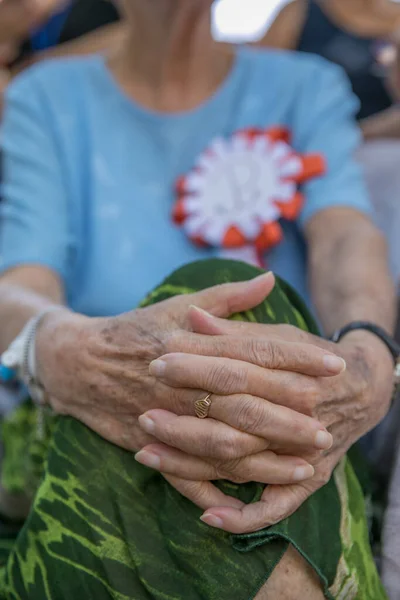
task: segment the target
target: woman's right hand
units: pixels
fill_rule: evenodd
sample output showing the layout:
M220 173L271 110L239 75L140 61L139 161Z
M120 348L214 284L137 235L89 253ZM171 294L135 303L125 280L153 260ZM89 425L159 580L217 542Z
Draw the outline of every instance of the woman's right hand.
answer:
M280 366L274 363L270 340L265 341L265 365L274 371L245 363L246 371L230 381L223 380L224 369L218 368L218 359L210 359L214 365L214 381L210 381L208 391L172 387L149 374L149 364L164 353L193 351L194 343L200 355L203 337L190 332L187 317L190 305L194 304L218 316L225 316L257 306L270 292L274 284L273 277L267 275L248 282L222 285L193 295L175 297L167 301L114 318L92 319L61 310L48 314L38 331L37 348L39 375L51 399L51 404L57 413L73 416L111 442L133 451L139 450L155 440L140 428L138 417L151 409L163 409L191 419L199 429L193 438L191 449L180 446L183 442L171 435L170 446L208 459L218 465L233 465L235 460L267 450L283 448L300 454L331 446L331 437L317 420L264 399L271 395L276 398L281 394L297 392L295 378L287 391L287 369L319 376L336 375L339 371L326 368L324 358L333 354L310 344L289 344L283 340L273 340ZM194 402L209 391L219 394L220 402L214 402L219 414L207 421L207 429L200 431L200 421L194 417ZM276 459L271 453L270 472L277 473L277 460L281 460L283 471L291 482L295 479L295 469L301 465L310 476L312 471L304 459L285 457ZM217 336L218 354L228 356L233 342L230 336ZM233 343L243 345L250 354L254 341L243 334ZM248 434L249 422L258 426ZM257 340L258 352L261 343ZM206 335L209 348L210 338Z

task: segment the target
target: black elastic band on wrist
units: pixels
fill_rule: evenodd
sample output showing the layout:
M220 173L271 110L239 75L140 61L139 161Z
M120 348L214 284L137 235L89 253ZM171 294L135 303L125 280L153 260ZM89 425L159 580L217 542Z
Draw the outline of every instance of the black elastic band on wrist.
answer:
M377 336L387 347L393 358L395 365L398 363L400 356L400 345L381 327L373 323L365 321L354 321L338 330L331 336L330 340L336 343L340 341L344 336L351 332L359 330L365 330Z

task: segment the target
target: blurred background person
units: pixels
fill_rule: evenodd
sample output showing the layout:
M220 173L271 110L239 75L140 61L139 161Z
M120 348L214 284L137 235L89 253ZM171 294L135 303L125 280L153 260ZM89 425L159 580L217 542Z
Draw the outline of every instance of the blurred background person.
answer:
M376 214L377 223L387 236L391 250L391 267L396 280L400 282L400 205L397 192L400 188L400 110L397 104L397 77L392 77L400 22L400 4L391 0L294 0L285 4L260 42L264 46L314 53L343 67L350 80L353 90L360 102L358 118L365 142L359 153L359 159L363 165Z
M0 4L0 111L1 105L2 94L9 79L9 74L7 66L14 60L18 53L18 49L20 44L32 28L37 26L56 10L61 7L63 0L38 0L34 1L24 0L3 0Z
M386 80L386 63L388 59L388 49L383 42L392 40L400 26L400 5L389 0L294 0L283 7L268 30L261 43L268 46L285 49L291 49L316 54L344 68L351 82L354 92L360 100L359 119L367 137L374 137L394 134L390 128L367 127L367 119L389 108L393 101Z
M33 63L52 57L96 53L110 48L123 32L123 26L119 21L119 13L115 5L107 0L43 0L39 2L32 2L4 0L0 5L0 114L2 103L2 95L11 78L19 72Z
M86 54L105 50L111 45L113 40L121 29L119 12L114 4L108 0L70 0L57 11L39 28L34 31L25 42L21 48L17 62L20 66L24 66L28 63L52 56L71 54Z

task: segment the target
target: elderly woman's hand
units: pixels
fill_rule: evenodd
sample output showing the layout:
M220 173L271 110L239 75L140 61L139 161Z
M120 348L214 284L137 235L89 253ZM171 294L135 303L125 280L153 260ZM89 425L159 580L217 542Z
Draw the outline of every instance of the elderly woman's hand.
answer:
M236 377L222 380L217 373L223 374L225 367L212 370L214 381L207 382L206 391L194 390L199 383L195 373L189 373L189 380L179 387L170 386L149 374L149 364L165 352L200 352L203 343L212 346L214 354L229 356L233 340L228 336L211 338L190 333L187 315L191 304L196 304L216 314L225 316L257 305L268 295L274 284L273 276L266 275L249 282L223 285L191 296L180 296L145 309L140 309L119 317L104 319L90 319L61 310L47 315L38 331L37 352L40 377L49 393L51 404L56 412L73 416L112 442L130 450L138 450L155 439L138 426L138 416L156 407L184 416L199 427L189 442L192 453L213 460L216 465L225 462L227 466L237 459L273 448L289 449L297 454L331 446L331 437L317 420L260 398L271 396L274 401L286 390L287 369L323 376L335 375L343 366L340 360L334 368L335 355L310 344L288 344L277 338L274 342L275 354L271 353L272 342L256 343L260 350L264 347L264 367L277 368L276 374L251 364ZM297 467L304 468L303 479L313 474L305 459L276 457L270 451L265 455L263 480L294 482L302 477ZM209 390L220 394L220 401L214 403L217 420L209 420L207 430L202 429L201 421L193 417L195 400L205 396ZM241 346L243 355L252 360L253 341L241 336L234 343ZM187 442L170 428L170 445L182 451L188 451ZM263 426L252 433L249 423L261 420ZM281 364L274 362L279 355ZM226 402L225 394L232 395Z
M210 317L198 311L192 312L192 325L196 331L223 337L227 335L233 339L244 332L260 342L267 336L280 335L289 342L317 345L324 349L338 352L346 362L347 368L339 376L331 378L314 378L306 384L307 376L297 378L298 386L294 386L294 379L279 399L279 403L304 411L312 414L324 424L333 435L333 445L327 452L302 455L315 466L315 476L295 485L272 485L267 487L260 502L246 506L233 507L228 497L221 498L221 493L209 482L210 466L188 456L179 456L163 444L152 445L143 449L158 456L161 470L166 474L169 481L183 494L206 510L202 520L212 526L221 528L233 533L243 533L257 530L280 521L296 511L307 498L328 482L335 467L351 446L376 425L388 411L393 388L393 360L382 342L372 334L360 331L349 334L337 346L290 326L271 326L230 322ZM184 377L178 368L181 357L162 357L165 364L162 377L172 385L180 385ZM169 422L163 423L156 410L149 414L156 425L152 433L162 442L168 441ZM206 378L207 374L202 357L197 357L197 379ZM237 360L243 359L240 345L232 344L230 355ZM190 437L190 431L175 424L175 431L177 435ZM254 432L260 427L260 422L249 421L250 430ZM258 363L263 361L260 347L253 360ZM226 363L223 376L228 378L231 367ZM202 352L211 352L211 342L208 349L203 345ZM252 463L258 464L257 454ZM289 372L288 377L297 377ZM193 481L195 473L198 481Z

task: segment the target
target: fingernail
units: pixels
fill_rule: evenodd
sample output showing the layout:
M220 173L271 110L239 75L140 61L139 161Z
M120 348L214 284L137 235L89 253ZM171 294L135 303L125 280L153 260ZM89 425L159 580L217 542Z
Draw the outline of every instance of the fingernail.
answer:
M153 420L147 416L145 415L141 415L138 420L139 422L140 427L146 431L148 433L153 433L155 429L155 424Z
M320 449L330 449L333 443L333 438L331 434L329 432L321 430L317 432L315 439L315 446Z
M135 454L135 460L141 464L154 469L159 470L161 466L161 461L159 456L150 452L142 450Z
M205 513L200 518L201 521L212 527L220 529L223 527L223 520L218 517L214 515Z
M315 471L312 465L306 465L300 467L300 466L295 468L293 475L293 480L296 481L302 481L310 478L314 476Z
M269 272L261 273L263 274L257 276L254 280L259 280L257 279L265 278L265 279L272 276L273 275L272 271L267 271Z
M165 373L167 365L167 363L161 359L157 359L157 360L152 361L149 366L149 373L155 377L162 377Z
M346 368L346 362L341 358L337 356L333 355L324 355L323 361L325 368L330 372L335 373L339 373L343 372Z
M208 312L205 310L199 307L194 305L190 305L190 308L192 308L200 312L209 317L213 318L213 315Z

